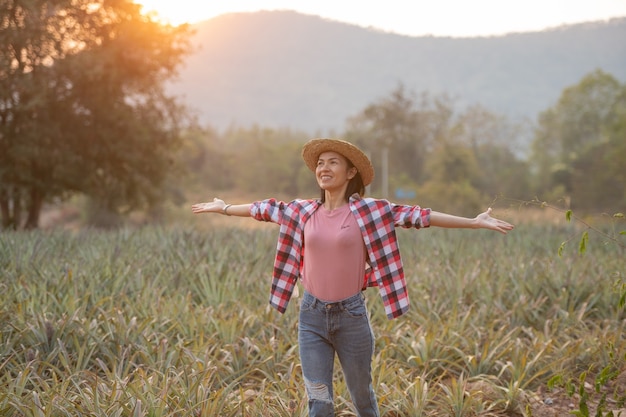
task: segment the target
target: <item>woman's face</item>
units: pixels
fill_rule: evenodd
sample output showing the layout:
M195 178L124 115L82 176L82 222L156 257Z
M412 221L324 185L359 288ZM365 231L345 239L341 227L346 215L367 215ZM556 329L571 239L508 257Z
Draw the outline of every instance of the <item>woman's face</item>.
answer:
M350 167L347 159L340 154L332 151L327 151L319 155L315 173L318 184L324 191L340 191L345 190L349 181L356 175L357 171L355 167Z

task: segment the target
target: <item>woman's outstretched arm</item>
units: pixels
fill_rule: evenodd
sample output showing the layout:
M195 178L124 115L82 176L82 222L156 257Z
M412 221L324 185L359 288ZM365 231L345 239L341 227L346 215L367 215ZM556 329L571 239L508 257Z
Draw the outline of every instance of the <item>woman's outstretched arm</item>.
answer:
M217 213L232 216L247 217L251 217L250 212L250 208L251 204L240 204L236 205L226 204L222 199L214 198L212 202L198 203L192 205L192 211L194 214L207 213Z
M513 229L513 225L507 222L491 217L491 207L488 210L480 214L474 218L467 218L448 214L434 211L431 211L430 216L430 226L449 228L469 228L478 229L482 228L497 231L504 234Z

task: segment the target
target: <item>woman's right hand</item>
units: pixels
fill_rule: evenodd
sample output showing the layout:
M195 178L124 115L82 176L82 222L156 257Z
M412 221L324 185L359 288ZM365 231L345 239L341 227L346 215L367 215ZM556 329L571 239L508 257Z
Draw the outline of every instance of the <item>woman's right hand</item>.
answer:
M217 213L222 214L226 205L224 201L215 197L212 202L198 203L192 205L192 211L194 214L205 213Z

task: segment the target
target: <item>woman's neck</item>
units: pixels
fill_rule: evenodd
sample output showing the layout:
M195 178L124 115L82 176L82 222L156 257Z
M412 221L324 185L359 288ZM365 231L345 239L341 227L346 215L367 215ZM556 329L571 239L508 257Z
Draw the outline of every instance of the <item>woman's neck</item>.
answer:
M333 210L343 206L347 203L344 196L345 193L339 194L326 191L325 195L325 199L324 206L327 210Z

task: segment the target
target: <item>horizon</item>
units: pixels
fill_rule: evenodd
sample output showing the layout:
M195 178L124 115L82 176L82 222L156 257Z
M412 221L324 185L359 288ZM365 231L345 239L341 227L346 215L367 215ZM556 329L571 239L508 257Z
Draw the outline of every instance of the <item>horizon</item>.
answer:
M480 0L470 3L460 0L444 0L434 3L422 1L408 2L400 0L387 0L383 5L379 2L363 2L358 9L351 7L342 7L341 3L321 0L313 3L302 0L232 0L227 3L206 2L200 5L189 0L181 0L174 2L163 0L140 0L135 2L143 6L143 13L153 13L156 19L174 25L184 23L197 24L228 13L287 10L375 30L409 36L480 37L539 31L580 23L609 21L609 19L626 17L626 0L599 0L592 2L585 0L575 0L565 3L559 0L531 0L512 2L503 2L499 0Z

